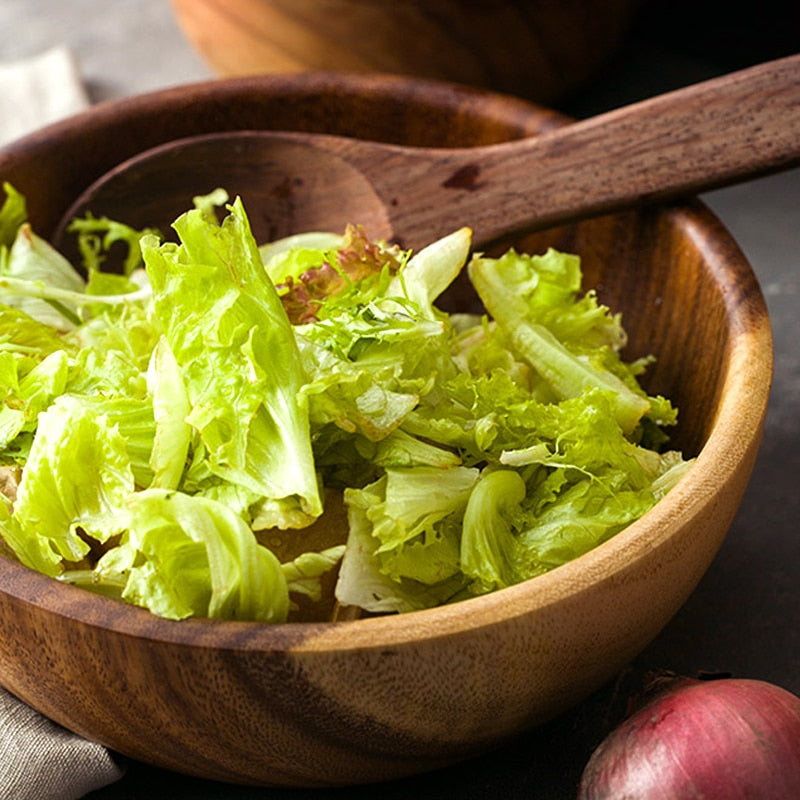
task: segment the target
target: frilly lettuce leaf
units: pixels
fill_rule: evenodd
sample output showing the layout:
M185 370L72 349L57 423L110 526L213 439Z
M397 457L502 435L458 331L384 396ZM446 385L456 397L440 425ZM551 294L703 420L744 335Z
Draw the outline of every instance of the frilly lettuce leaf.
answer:
M14 354L22 362L27 362L28 368L38 361L57 350L66 349L63 339L51 326L38 321L19 309L6 305L0 304L0 351Z
M5 525L6 538L25 564L50 575L60 573L64 562L79 562L90 552L90 539L103 543L124 529L125 521L118 511L134 488L134 479L125 441L108 419L74 397L63 395L40 416L35 438L19 484L11 518Z
M527 492L525 481L515 470L485 470L470 495L464 515L460 554L460 566L465 576L471 579L480 593L512 585L535 574L535 568L524 559L524 550L513 529Z
M160 328L153 319L149 306L145 303L124 303L98 313L73 330L66 333L63 338L65 344L73 353L76 364L70 387L71 392L87 395L147 397L147 372L152 352L160 337Z
M379 480L363 489L345 490L345 500L349 508L350 531L336 592L338 600L349 605L358 605L371 611L404 611L422 607L434 597L437 603L446 601L462 588L464 582L459 570L459 549L460 523L471 491L479 475L477 470L464 467L445 469L417 467L413 468L390 468Z
M122 438L134 478L134 483L137 488L143 488L152 484L154 474L152 464L152 455L154 448L155 426L153 405L147 397L126 396L122 395L113 396L93 395L86 394L79 397L81 405L86 413L105 417L108 423Z
M650 408L650 401L634 381L626 381L614 370L603 367L626 341L618 317L611 315L605 307L599 306L592 292L579 298L580 277L579 264L574 257L551 250L543 256L519 255L512 250L499 259L475 258L469 264L470 277L486 308L504 332L516 353L539 374L558 398L577 397L589 388L597 387L613 391L615 398L613 413L627 434L632 432Z
M370 241L360 226L348 225L343 237L339 238L321 233L307 233L286 239L259 249L267 273L275 284L288 317L293 324L305 324L317 321L344 306L361 305L368 299L378 296L405 262L407 255L397 247Z
M362 490L349 489L344 493L348 507L349 533L336 587L336 599L344 605L361 608L374 613L407 612L447 603L463 590L465 581L456 568L457 548L453 548L452 530L449 542L438 538L435 531L429 529L426 543L424 530L419 532L419 543L428 546L423 554L423 561L418 566L425 577L433 580L420 580L400 574L393 566L401 566L405 562L402 545L386 554L379 553L382 543L375 533L375 527L385 521L391 525L385 514L387 493L387 478L383 478ZM449 507L455 511L463 510L466 500L461 484L464 473L455 475L460 489L459 502ZM448 512L439 507L439 522ZM410 513L424 513L424 509L415 506ZM430 485L432 474L426 471L424 479ZM433 574L437 567L444 567L438 575ZM410 539L407 550L415 545ZM424 557L433 555L427 563ZM379 506L384 508L380 511L374 510Z
M3 182L5 197L0 209L0 253L13 244L20 226L27 221L27 205L25 197L8 182Z
M478 471L472 468L460 467L444 470L425 467L408 469L396 468L387 470L380 482L369 490L371 494L382 494L382 501L367 510L367 516L373 523L375 536L379 543L379 551L390 557L407 545L424 539L427 545L444 534L439 527L441 521L453 514L462 513L470 493L478 477ZM357 490L352 490L346 496L351 500ZM377 487L383 485L382 491Z
M406 298L416 307L423 318L430 319L440 319L443 313L435 307L434 303L456 278L465 264L469 255L472 237L471 229L464 227L428 245L412 256L398 273L392 279L385 291L386 296L401 296Z
M64 578L79 582L111 583L121 587L120 596L129 602L149 608L153 613L172 619L182 619L190 616L270 622L285 621L289 605L287 583L277 557L256 541L252 531L240 516L218 502L162 489L149 489L128 495L126 503L128 528L120 545L101 558L91 576L80 573Z
M299 392L304 379L293 331L272 282L267 278L241 202L237 200L220 226L197 208L184 214L173 224L182 242L161 244L151 236L143 237L142 250L153 290L153 304L168 344L183 373L191 409L187 421L198 433L207 451L212 471L226 480L241 484L264 498L261 507L264 524L294 528L313 521L322 511L311 447L307 407Z
M70 302L74 296L84 294L85 282L69 262L46 241L34 233L29 224L25 223L20 227L4 261L0 266L0 299L7 305L19 308L35 319L56 329L67 330L78 324L77 308Z
M313 551L303 553L290 561L282 563L281 567L287 582L287 587L290 594L294 593L305 595L315 601L321 600L322 596L321 578L335 567L340 561L345 549L345 545L338 545L317 552Z
M377 466L382 468L426 466L444 469L462 465L462 459L458 454L449 449L410 435L401 428L390 433L374 445L374 449L369 450L369 459Z
M522 254L511 249L497 259L474 258L469 268L475 273L480 273L482 299L497 307L500 301L511 302L511 311L531 323L544 326L562 343L568 346L576 344L583 348L607 346L618 352L625 344L627 339L619 314L612 314L609 308L599 303L595 291L590 290L582 294L582 274L579 256L549 249L542 254ZM502 294L494 294L501 286L505 289Z
M346 245L346 236L324 231L312 231L288 236L259 246L259 252L267 274L275 285L289 288L289 282L299 281L306 272L319 268L328 261L334 260L336 252Z
M33 365L31 369L20 373L20 362L12 352L0 352L0 386L6 386L4 402L0 409L0 449L19 450L20 443L15 441L20 434L35 432L39 413L43 411L59 396L66 390L69 372L69 360L64 350L55 350Z
M67 229L68 232L76 234L78 238L78 248L82 257L82 265L89 276L89 281L100 280L106 282L119 281L120 277L130 277L134 271L142 267L142 257L140 245L141 237L146 234L159 235L157 230L150 228L139 230L131 227L122 222L104 217L98 218L89 213L85 217L72 220ZM108 252L116 245L125 247L125 258L121 261L122 276L102 271L103 264L106 260ZM120 282L120 286L125 286L125 282Z

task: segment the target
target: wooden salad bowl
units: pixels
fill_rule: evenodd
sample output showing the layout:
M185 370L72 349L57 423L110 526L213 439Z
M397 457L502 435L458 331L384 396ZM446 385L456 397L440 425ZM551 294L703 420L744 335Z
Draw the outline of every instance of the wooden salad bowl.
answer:
M601 300L620 312L630 336L626 357L657 355L644 381L648 392L668 395L681 411L671 445L697 460L679 484L640 520L591 552L545 575L489 595L445 607L397 616L270 625L193 619L178 622L57 582L0 556L0 684L57 723L137 760L205 778L256 785L330 786L379 781L429 770L477 754L572 707L615 675L657 635L691 593L719 549L746 488L762 434L772 367L772 339L765 303L751 268L725 228L698 200L594 218L538 233L512 243L519 249L537 253L550 246L580 254L588 287L596 287ZM212 81L107 103L18 141L0 151L0 177L26 194L34 230L48 237L71 202L104 171L148 147L196 133L265 128L327 132L416 145L475 145L542 133L569 120L524 101L452 85L397 77L309 73ZM447 300L456 307L469 301L457 293Z

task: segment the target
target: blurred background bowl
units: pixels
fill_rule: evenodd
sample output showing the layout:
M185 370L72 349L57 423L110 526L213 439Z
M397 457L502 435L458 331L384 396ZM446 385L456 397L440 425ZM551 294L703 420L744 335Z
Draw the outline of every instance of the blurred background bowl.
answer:
M429 770L485 751L573 706L620 672L660 631L686 600L715 556L740 503L761 441L772 367L772 338L764 300L752 270L727 231L701 202L689 202L602 217L538 233L513 244L534 253L550 245L581 255L587 285L622 316L631 338L626 357L655 353L659 360L646 374L646 389L669 396L682 411L672 445L698 460L678 486L642 519L583 557L531 581L461 604L393 617L280 625L160 619L136 608L57 582L0 556L0 684L56 722L137 760L206 778L252 784L298 786L344 785L382 780ZM320 131L423 145L473 145L541 133L568 120L522 100L438 82L372 75L307 73L210 81L103 104L0 149L0 177L26 194L34 230L48 237L74 198L103 172L148 147L192 134L219 130L272 128ZM461 308L471 300L467 295L447 298Z
M578 88L608 60L626 36L641 0L494 0L261 0L171 0L181 30L206 62L222 76L311 70L374 71L453 81L510 93L540 102L550 102Z

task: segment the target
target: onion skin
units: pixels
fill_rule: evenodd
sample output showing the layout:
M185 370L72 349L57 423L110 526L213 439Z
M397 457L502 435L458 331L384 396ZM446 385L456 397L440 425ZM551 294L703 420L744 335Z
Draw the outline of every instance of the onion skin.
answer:
M679 679L620 724L594 751L582 774L577 800L800 800L800 698L780 687L758 680L728 678L709 681Z

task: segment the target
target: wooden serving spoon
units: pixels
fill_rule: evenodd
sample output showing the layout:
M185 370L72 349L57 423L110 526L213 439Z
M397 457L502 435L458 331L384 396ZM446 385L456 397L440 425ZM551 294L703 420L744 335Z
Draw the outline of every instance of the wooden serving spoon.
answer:
M90 186L67 213L56 236L61 238L70 219L88 210L139 226L154 225L166 231L173 218L191 206L191 197L223 186L232 195L241 195L259 241L308 230L342 230L348 221L363 224L369 235L417 248L463 225L473 228L475 245L484 245L507 236L618 209L693 194L800 164L800 56L790 56L681 89L534 137L486 146L455 149L413 148L320 134L256 131L240 131L203 135L166 143L124 162Z

